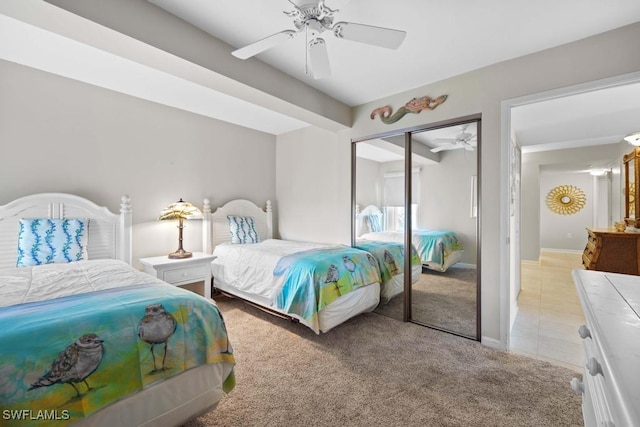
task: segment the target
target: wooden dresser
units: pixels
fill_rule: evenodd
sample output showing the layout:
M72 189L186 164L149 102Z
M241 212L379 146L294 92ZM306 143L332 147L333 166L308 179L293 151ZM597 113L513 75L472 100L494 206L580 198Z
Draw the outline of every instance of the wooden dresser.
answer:
M619 232L612 229L607 229L587 228L588 236L588 241L583 253L582 262L586 269L591 270L603 271L627 274L640 275L640 233L628 232Z
M584 352L584 368L582 380L575 378L570 382L573 390L582 395L582 407L585 427L599 426L614 427L640 426L640 354L640 277L604 272L573 270L573 277L586 319L586 325L581 326L578 331L581 338Z

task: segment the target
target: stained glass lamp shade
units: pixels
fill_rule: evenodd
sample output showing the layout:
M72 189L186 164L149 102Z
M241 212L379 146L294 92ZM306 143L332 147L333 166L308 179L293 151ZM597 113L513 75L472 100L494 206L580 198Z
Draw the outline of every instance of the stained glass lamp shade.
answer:
M159 220L179 220L178 230L179 228L179 234L178 249L174 252L168 255L169 258L179 259L184 258L188 258L192 256L192 252L188 252L183 249L183 232L184 226L183 221L186 219L190 219L201 218L202 214L198 208L189 203L182 200L182 197L178 202L173 203L163 210L161 212Z

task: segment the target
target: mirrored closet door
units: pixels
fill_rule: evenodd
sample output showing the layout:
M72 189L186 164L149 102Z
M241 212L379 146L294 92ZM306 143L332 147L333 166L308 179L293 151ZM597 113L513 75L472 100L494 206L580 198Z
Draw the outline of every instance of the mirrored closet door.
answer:
M411 321L473 338L478 337L478 243L478 204L477 188L479 139L478 122L474 121L433 129L412 132L412 196L411 205L414 216L411 226L412 241L420 256L422 264L422 272L419 279L411 287Z
M355 246L362 245L362 241L375 241L390 239L396 242L403 243L404 230L403 215L405 204L405 184L404 180L405 152L404 134L362 141L354 144L354 168L355 174L353 181L355 188L354 226ZM382 292L382 302L376 309L377 313L400 320L404 320L404 285L403 276L396 275L385 282ZM395 264L395 259L391 270L403 267Z
M400 134L379 135L353 142L352 151L352 224L354 245L363 239L402 242L405 255L412 252L413 265L408 261L401 270L413 272L402 276L402 290L393 282L394 291L387 291L389 298L383 297L375 312L401 320L409 321L477 340L480 336L479 218L479 163L481 121L478 115L457 120L406 130ZM390 286L385 282L383 288Z

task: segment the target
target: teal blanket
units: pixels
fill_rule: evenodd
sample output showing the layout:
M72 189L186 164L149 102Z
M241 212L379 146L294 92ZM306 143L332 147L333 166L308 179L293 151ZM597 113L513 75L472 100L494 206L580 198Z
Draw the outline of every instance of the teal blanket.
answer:
M356 247L372 254L377 261L381 276L382 282L384 283L391 279L395 275L403 273L404 269L404 243L396 242L390 242L367 240L360 240L356 242ZM421 261L413 244L411 247L411 266L420 265Z
M284 280L280 293L276 296L276 307L288 313L297 315L304 319L317 334L319 330L318 312L341 296L365 286L380 282L380 275L375 259L367 252L355 248L344 246L339 246L298 252L281 258L274 270L274 276L282 276Z
M423 263L433 262L443 265L447 257L454 251L463 250L463 246L454 232L439 230L412 230L413 242L417 249Z
M99 409L157 382L194 367L210 363L234 363L234 357L221 314L214 304L191 292L168 285L139 285L76 295L50 300L0 308L0 424L4 426L61 426L89 415ZM235 384L232 370L223 387L228 393Z

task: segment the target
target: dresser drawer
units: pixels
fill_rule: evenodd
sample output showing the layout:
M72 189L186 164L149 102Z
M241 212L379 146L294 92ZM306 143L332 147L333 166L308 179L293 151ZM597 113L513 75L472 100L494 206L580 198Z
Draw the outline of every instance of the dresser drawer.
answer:
M609 373L605 365L601 363L602 358L597 351L597 346L592 337L584 338L582 342L585 356L585 367L583 375L584 392L583 399L583 410L585 425L586 427L597 426L615 426L613 419L611 404L606 397L615 395L615 390L610 390L606 383Z
M589 242L588 242L583 252L582 258L582 262L584 266L588 269L595 269L595 265L596 261L595 257L596 251L595 246Z
M185 267L167 270L164 273L162 279L170 283L174 283L187 282L192 281L192 282L204 280L210 273L210 267L207 263L207 265L198 266L194 267Z

